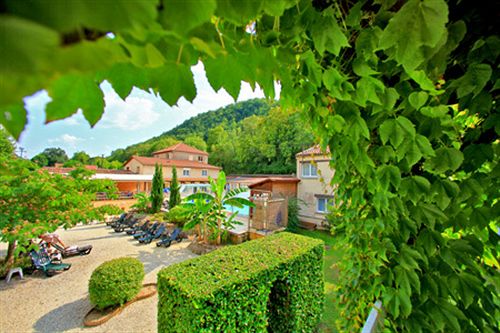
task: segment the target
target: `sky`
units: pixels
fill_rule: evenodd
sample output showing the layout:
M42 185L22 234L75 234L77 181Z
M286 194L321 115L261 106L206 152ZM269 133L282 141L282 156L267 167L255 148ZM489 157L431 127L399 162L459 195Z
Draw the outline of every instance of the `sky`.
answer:
M19 147L23 147L23 157L31 158L41 152L46 148L57 147L64 149L70 158L74 152L83 150L91 156L109 155L113 150L141 142L158 135L180 124L184 121L198 114L225 106L234 103L233 98L223 89L216 92L212 89L206 77L203 65L199 63L191 68L197 90L197 95L192 104L181 97L176 106L171 107L153 94L134 88L125 101L116 94L108 82L103 82L101 86L105 96L105 111L100 121L92 129L86 121L80 111L69 118L53 122L45 125L44 107L51 99L44 90L25 99L25 103L28 114L28 123L17 145L19 154ZM258 86L253 92L249 84L243 81L241 91L237 101L265 97L262 91Z

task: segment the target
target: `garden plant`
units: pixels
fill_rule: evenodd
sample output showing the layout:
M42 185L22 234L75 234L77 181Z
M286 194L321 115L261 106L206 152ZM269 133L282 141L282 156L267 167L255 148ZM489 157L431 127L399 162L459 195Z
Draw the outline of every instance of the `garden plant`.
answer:
M217 244L221 244L221 237L236 225L242 223L235 220L237 213L236 211L228 216L226 212L226 206L231 206L239 208L243 208L244 206L255 207L255 204L246 198L237 197L237 195L248 190L244 188L238 188L226 191L226 177L224 171L220 171L216 180L209 176L210 189L211 193L200 192L190 195L184 199L185 203L183 207L190 212L190 221L184 228L190 229L199 224L203 235L202 239L206 241L209 236L215 239Z
M89 281L89 289L90 301L96 308L101 310L109 307L120 306L133 299L138 294L142 287L142 283L145 274L143 264L138 259L125 257L105 262L96 268L93 272Z

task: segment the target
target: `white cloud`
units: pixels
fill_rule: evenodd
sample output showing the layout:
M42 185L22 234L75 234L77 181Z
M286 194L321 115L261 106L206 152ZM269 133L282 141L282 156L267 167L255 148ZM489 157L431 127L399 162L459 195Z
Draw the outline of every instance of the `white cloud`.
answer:
M68 147L75 148L76 148L76 146L79 142L84 141L84 139L76 136L65 133L60 136L56 138L48 139L49 144L50 143L60 143Z
M64 120L66 125L72 125L70 126L80 125L80 123L78 119L74 116L69 118L68 118Z
M125 130L134 130L146 128L154 124L160 117L159 110L156 110L156 104L149 98L129 96L124 102L115 92L109 90L105 91L105 98L106 106L104 114L98 125L104 128L117 128Z

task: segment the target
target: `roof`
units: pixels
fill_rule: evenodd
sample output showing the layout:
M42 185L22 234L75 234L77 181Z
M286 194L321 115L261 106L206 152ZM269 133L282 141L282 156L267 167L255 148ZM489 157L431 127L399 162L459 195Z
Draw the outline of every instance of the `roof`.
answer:
M154 152L153 151L153 155L159 154L167 152L185 152L195 154L204 155L208 156L208 153L204 151L200 150L188 145L181 142L179 143L171 146L161 150Z
M320 147L320 145L316 145L307 149L296 154L296 156L301 156L320 155L325 155L330 154L330 150L328 146L327 145L326 151L323 151Z
M137 156L133 156L123 165L127 165L133 158L143 165L153 165L158 164L164 166L173 166L187 168L212 169L220 170L222 168L205 163L196 161L182 160L174 160L162 158Z
M273 174L265 175L231 175L227 177L228 182L233 183L237 183L246 185L250 187L259 185L267 182L290 183L297 183L301 180L293 175L271 175Z
M134 173L128 170L116 169L106 169L98 168L94 166L87 165L83 167L88 170L94 171L95 173L106 174L134 174ZM50 173L63 174L68 174L72 171L76 169L77 168L71 167L44 167L42 168Z
M152 181L153 175L143 174L123 174L117 173L113 174L109 173L97 173L93 175L92 174L91 179L107 179L115 181Z
M285 177L271 177L269 178L265 178L251 184L248 186L251 188L255 186L261 185L268 182L283 183L296 183L300 182L300 179L293 177L295 178Z

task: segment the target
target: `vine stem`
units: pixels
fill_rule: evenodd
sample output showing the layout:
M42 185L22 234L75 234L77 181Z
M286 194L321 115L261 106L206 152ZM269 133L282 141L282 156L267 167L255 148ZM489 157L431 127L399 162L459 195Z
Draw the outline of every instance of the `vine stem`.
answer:
M181 60L181 58L183 50L184 44L181 44L179 50L176 63L179 64L180 64Z
M225 46L221 31L220 32L219 25L220 20L218 17L215 23L215 27L219 37L219 39L221 43L222 48L225 49Z

